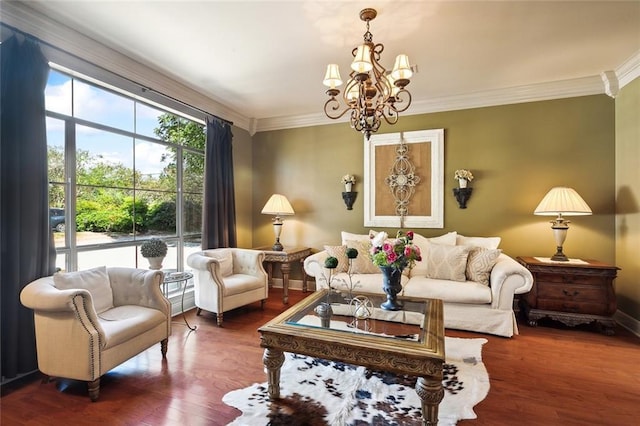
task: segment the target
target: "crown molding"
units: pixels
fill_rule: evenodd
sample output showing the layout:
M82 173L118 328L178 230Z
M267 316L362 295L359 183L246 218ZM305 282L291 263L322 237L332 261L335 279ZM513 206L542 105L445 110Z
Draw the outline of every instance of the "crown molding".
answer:
M514 87L491 90L453 96L436 98L426 101L413 102L409 113L403 113L404 116L465 109L513 104L600 94L605 93L603 81L599 75L581 78ZM337 122L348 122L348 117L338 120L331 120L323 113L318 113L295 116L277 117L258 119L257 132L320 125L333 124Z
M619 83L619 87L622 88L640 76L640 51L638 51L627 60L618 67L616 68L615 72Z

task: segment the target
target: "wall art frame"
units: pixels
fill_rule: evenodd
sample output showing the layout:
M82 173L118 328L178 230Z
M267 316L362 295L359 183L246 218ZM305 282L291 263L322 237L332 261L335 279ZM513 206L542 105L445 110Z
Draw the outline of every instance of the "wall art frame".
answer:
M372 135L368 141L364 139L364 226L399 228L444 228L444 129L424 130ZM398 195L398 186L405 191Z

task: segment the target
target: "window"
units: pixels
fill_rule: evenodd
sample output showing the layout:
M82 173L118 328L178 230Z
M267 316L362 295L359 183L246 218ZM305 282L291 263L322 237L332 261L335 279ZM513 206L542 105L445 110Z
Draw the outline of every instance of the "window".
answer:
M51 226L54 231L58 269L72 271L103 265L148 268L148 263L139 253L140 242L152 237L162 238L170 247L162 269L184 270L186 257L193 252L200 250L204 175L204 152L206 140L204 124L196 119L158 105L147 103L138 97L59 70L51 70L46 90L50 217Z

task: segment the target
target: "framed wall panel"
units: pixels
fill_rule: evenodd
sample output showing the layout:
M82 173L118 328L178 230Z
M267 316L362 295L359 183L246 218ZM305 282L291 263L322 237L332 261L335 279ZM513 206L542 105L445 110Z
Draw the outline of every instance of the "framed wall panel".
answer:
M368 142L365 138L364 167L364 226L403 228L444 228L443 206L444 178L444 129L426 130L372 135Z

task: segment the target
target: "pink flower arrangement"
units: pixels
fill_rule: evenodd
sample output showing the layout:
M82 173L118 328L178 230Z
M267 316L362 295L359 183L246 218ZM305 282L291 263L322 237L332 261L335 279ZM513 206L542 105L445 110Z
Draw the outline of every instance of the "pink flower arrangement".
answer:
M413 245L413 239L414 235L413 231L404 232L399 230L395 239L388 239L387 232L379 232L372 240L371 257L374 264L380 267L391 267L397 269L403 270L408 267L412 268L416 261L422 261L419 247Z

